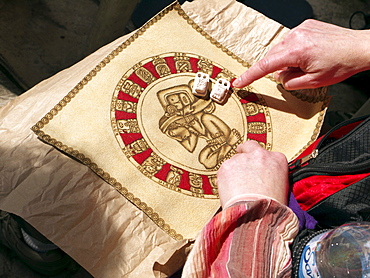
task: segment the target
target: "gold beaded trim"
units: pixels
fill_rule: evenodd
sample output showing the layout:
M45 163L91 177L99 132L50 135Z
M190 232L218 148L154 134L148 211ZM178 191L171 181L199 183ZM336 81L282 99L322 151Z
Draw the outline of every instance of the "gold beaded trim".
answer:
M327 99L327 95L328 87L320 87L322 88L312 89L306 89L291 91L287 90L289 93L301 100L304 101L311 103L315 103L324 101Z
M144 25L140 28L130 37L109 54L93 69L57 104L39 121L34 125L31 129L41 140L57 148L63 152L77 159L87 166L99 176L113 187L128 200L134 204L140 209L157 225L166 232L173 238L177 240L182 240L183 236L170 227L156 212L144 202L137 198L118 182L89 158L83 154L44 133L41 129L73 99L94 76L121 52L133 42L155 23L172 10L176 10L180 16L184 18L193 28L218 48L241 64L245 67L251 67L248 63L225 47L207 33L190 18L181 7L180 3L176 2L160 12ZM311 138L316 138L321 125L320 120ZM314 140L312 139L307 146ZM319 117L324 117L323 114Z
M34 125L31 129L40 139L49 144L52 145L68 155L75 158L87 166L105 181L112 186L121 194L140 209L157 225L166 232L173 238L177 240L182 240L183 236L170 227L156 212L144 202L137 198L126 188L107 172L102 169L88 157L78 151L68 146L46 134L41 129L73 99L94 76L121 52L126 48L155 23L170 11L174 9L178 11L180 15L185 14L182 10L180 4L174 3L159 13L139 29L130 37L109 54L93 69L53 108L39 121Z
M188 23L190 25L199 33L203 36L218 48L241 64L245 67L250 67L251 65L240 57L235 54L211 36L206 32L189 17L181 7L181 5L177 4L175 4L174 9L178 11L179 15L181 15Z
M314 132L309 142L300 150L293 156L292 160L297 157L308 147L316 140L319 135L319 133L321 129L322 123L324 119L325 114L327 105L328 105L329 99L327 96L324 100L321 111L320 111Z

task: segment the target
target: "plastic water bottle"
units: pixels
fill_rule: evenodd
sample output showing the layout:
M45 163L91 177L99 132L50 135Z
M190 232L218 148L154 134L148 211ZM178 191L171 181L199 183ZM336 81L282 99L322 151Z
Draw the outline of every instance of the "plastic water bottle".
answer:
M335 278L348 277L358 278L365 277L370 278L370 222L357 222L343 225L337 228L322 233L312 238L305 247L300 260L299 278L308 277L313 278L320 277L324 278L329 277L337 277Z

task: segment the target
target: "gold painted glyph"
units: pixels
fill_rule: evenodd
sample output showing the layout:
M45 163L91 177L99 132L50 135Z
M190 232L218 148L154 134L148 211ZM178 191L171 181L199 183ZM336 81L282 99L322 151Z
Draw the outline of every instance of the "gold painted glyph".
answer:
M264 78L241 90L233 90L227 102L221 106L208 98L198 98L191 93L192 80L198 70L210 74L213 85L219 77L232 80L248 68L248 63L223 46L193 22L176 2L161 12L103 59L48 113L31 128L39 138L82 162L146 214L160 227L175 239L192 238L213 215L219 207L216 179L217 170L222 162L233 155L238 144L246 140L255 140L268 150L281 151L291 160L317 137L323 120L325 101L325 90L315 90L310 95L300 92L287 92L270 78Z

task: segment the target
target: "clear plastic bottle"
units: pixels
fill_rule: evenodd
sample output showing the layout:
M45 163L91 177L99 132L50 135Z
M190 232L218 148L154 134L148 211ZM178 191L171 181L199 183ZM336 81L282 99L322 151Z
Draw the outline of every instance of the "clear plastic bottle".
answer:
M343 225L339 227L320 234L312 238L306 245L302 254L300 262L299 277L309 277L313 278L320 277L324 278L331 277L337 277L335 278L348 277L359 278L363 277L370 278L370 222L357 222Z

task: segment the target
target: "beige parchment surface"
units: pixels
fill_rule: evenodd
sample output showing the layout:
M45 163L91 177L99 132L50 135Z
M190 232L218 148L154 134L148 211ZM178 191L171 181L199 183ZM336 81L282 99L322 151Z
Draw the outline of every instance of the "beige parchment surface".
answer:
M160 227L146 214L126 198L121 193L84 165L63 154L52 146L41 142L31 130L32 126L40 121L100 63L131 36L122 37L102 48L75 65L42 82L4 107L0 111L0 190L0 209L10 211L24 218L69 254L93 275L101 277L165 277L183 265L189 241L215 212L219 205L216 199L201 199L172 191L157 184L142 175L133 164L128 162L112 131L110 105L117 85L125 72L144 58L171 52L194 53L213 60L239 76L246 68L246 64L251 64L261 58L271 46L277 43L288 30L275 22L235 1L206 1L198 0L183 5L186 14L222 45L245 61L244 65L207 39L192 27L176 10L172 10L134 40L90 80L78 92L41 130L55 139L89 157L102 169L121 182L133 195L149 205L170 227L183 236L185 240L176 240ZM323 116L323 101L314 101L320 99L324 91L320 89L309 92L311 102L301 100L289 92L278 89L272 78L265 78L252 84L253 90L261 94L268 105L271 114L273 150L285 152L289 159L293 157L316 136ZM131 185L140 179L144 186L140 188ZM130 171L132 180L128 180L123 171Z

